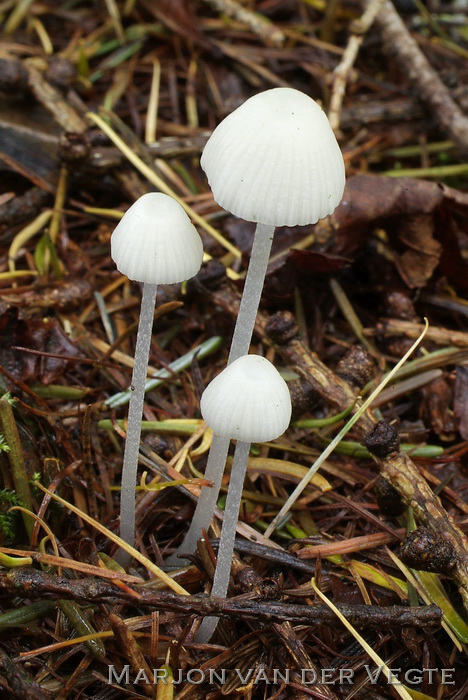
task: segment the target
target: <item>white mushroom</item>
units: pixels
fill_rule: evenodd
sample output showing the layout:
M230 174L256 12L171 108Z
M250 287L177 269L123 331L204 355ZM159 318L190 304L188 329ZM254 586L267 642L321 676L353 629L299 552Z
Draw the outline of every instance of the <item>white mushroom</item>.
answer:
M205 171L215 199L222 207L245 220L278 226L293 226L313 223L333 212L343 195L345 177L343 157L326 115L314 100L300 91L289 88L274 88L253 96L222 121L214 131L204 149L200 164Z
M245 442L263 442L271 440L282 434L288 427L291 415L291 403L289 390L286 383L272 364L266 358L256 355L245 355L229 365L210 383L202 395L200 406L203 418L214 433L220 436Z
M196 275L200 269L203 256L202 242L198 233L185 212L175 199L163 193L149 193L140 197L127 211L114 230L111 237L111 256L120 272L130 279L143 283L156 284L171 284L184 281Z
M216 436L229 440L233 438L237 440L232 467L212 591L212 596L225 597L227 592L234 546L236 528L251 441L270 441L280 436L288 427L291 416L291 403L290 394L286 383L272 364L264 358L256 355L246 355L233 362L210 383L201 398L201 409L203 417ZM204 618L197 635L197 642L207 642L213 633L218 621L216 617Z
M111 236L111 255L119 271L136 281L144 283L131 386L132 392L129 407L121 486L120 535L128 543L133 546L135 533L135 491L142 417L148 361L157 288L158 283L170 284L183 281L197 274L201 266L203 255L202 243L197 231L183 209L173 198L161 193L149 193L139 198L127 211ZM124 554L119 555L121 562L128 559Z

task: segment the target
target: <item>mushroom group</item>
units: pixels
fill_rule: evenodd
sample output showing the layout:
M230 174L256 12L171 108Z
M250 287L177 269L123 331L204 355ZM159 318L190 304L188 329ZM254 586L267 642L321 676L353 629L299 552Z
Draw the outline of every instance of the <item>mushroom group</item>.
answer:
M287 88L276 88L253 96L219 124L206 144L201 161L216 201L231 213L257 224L246 278L226 368L209 385L201 399L202 416L214 432L204 476L214 487L203 487L189 531L178 550L166 563L179 563L179 553L192 554L203 529L208 529L218 496L231 438L236 442L212 593L221 597L227 594L237 521L251 442L276 439L287 428L291 414L291 402L287 386L273 365L263 357L248 354L270 254L275 227L311 224L332 213L342 198L345 179L343 158L326 116L312 99L299 91ZM146 375L157 284L179 282L197 274L203 255L201 239L182 208L169 196L153 193L141 197L127 212L112 235L112 256L119 270L131 279L143 282L142 306L136 348L122 478L121 515L121 537L132 545L135 531L135 489ZM217 625L217 618L206 618L198 632L198 641L208 641Z

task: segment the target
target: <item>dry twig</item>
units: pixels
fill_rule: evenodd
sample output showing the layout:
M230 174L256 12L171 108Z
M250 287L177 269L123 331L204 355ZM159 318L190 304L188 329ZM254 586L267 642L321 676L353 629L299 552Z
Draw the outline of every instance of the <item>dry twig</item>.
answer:
M0 679L0 686L4 692L8 693L8 697L20 698L30 700L48 700L53 696L41 688L39 684L34 681L22 667L14 663L4 651L0 649L0 672L8 681L8 689Z
M13 569L9 574L0 574L0 591L27 598L34 592L35 597L47 599L71 599L90 603L127 604L139 607L181 614L202 616L217 615L227 618L253 619L257 621L302 624L314 627L334 622L334 614L325 606L317 605L313 606L261 601L242 598L221 599L203 595L184 596L168 592L154 591L141 587L118 587L111 583L90 578L71 580L31 569ZM339 609L353 625L375 628L398 626L437 626L441 619L441 611L435 606L416 608L400 606L385 607L361 605L338 605Z
M283 45L285 40L285 36L281 30L270 22L260 14L252 11L244 7L234 0L203 0L208 4L218 11L223 13L245 24L257 35L268 44L279 47Z
M351 24L351 35L344 53L340 62L334 71L334 76L329 113L329 120L332 128L335 132L339 129L342 103L345 93L347 79L356 59L365 35L372 25L377 15L380 11L385 0L370 0L362 16Z
M380 321L375 329L364 329L365 336L378 336L382 335L389 336L394 336L404 335L410 338L418 338L424 327L423 324L397 319L384 319ZM427 339L432 341L437 344L446 346L451 345L463 348L468 348L468 333L434 326L429 328L426 335Z
M384 44L384 49L390 58L394 58L414 86L422 100L427 104L439 124L456 144L462 153L468 153L468 119L454 101L450 93L419 48L416 42L411 36L392 3L387 0L375 20L376 25L382 37ZM366 9L372 6L374 0L362 0L363 7Z
M39 102L51 113L55 120L66 131L80 133L84 132L89 127L86 123L63 97L57 89L47 82L40 72L32 65L25 63L28 75L28 87Z

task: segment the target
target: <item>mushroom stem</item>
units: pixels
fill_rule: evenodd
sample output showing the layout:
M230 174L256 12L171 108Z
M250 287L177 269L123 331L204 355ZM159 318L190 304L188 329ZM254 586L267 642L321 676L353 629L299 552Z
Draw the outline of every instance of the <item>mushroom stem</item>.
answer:
M141 426L150 346L157 289L157 284L144 283L135 352L131 387L132 393L130 398L121 484L120 534L122 539L130 545L134 545L135 533L135 490L137 474ZM120 551L117 558L120 564L124 560L128 563L129 557L125 552Z
M265 278L275 229L274 225L258 223L256 228L249 265L240 306L231 345L228 364L248 353Z
M227 593L230 575L238 517L247 465L251 443L237 440L232 467L220 541L218 551L217 562L211 594L212 596L225 598ZM195 638L198 643L207 643L210 639L216 628L219 618L215 617L208 617L203 620Z
M165 560L165 564L179 566L184 553L190 554L196 550L197 541L202 535L202 529L207 530L211 521L219 492L230 443L231 439L214 434L211 444L205 472L205 479L213 483L213 487L202 487L194 515L188 531L182 543L176 552Z
M249 265L230 350L228 364L248 353L267 269L275 227L274 225L258 223L256 227ZM167 565L180 565L180 557L178 553L194 553L197 541L202 535L202 530L209 528L218 496L228 453L230 440L214 434L205 472L205 478L213 483L213 487L203 487L197 505L190 527L182 543L176 552L165 561Z

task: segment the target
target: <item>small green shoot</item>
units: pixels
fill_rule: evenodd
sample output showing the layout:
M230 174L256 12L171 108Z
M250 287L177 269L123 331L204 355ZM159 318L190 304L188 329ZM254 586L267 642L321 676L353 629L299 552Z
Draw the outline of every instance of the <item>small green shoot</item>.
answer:
M157 371L152 379L147 380L145 387L145 392L153 389L162 384L164 380L172 377L174 373L178 373L190 367L195 357L199 360L203 359L218 350L222 342L222 338L218 336L214 336L189 352L178 358L169 365L169 369L162 369ZM130 401L131 391L129 389L118 393L108 398L105 403L110 408L115 408L119 406L125 405Z
M6 545L11 544L15 539L17 532L18 519L16 515L10 512L10 507L18 505L18 497L16 492L5 488L0 490L0 536L3 544ZM6 445L2 448L0 444L0 449L4 449L6 452L10 448Z

